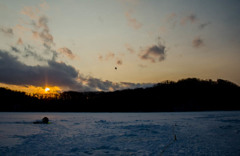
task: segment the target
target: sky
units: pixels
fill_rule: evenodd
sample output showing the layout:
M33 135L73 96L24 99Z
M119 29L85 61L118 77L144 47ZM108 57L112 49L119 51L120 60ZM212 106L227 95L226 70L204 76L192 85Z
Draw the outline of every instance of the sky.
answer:
M43 92L45 87L50 87L52 91L64 91L68 90L81 91L110 91L129 88L148 87L166 80L176 81L183 78L196 77L202 79L224 79L240 85L240 0L234 0L146 0L50 0L38 0L34 1L26 0L0 0L0 86L29 92Z

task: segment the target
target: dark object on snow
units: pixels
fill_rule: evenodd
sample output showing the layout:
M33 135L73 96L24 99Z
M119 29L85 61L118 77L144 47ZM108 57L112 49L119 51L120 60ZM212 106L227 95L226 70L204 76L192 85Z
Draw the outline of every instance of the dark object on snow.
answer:
M40 121L36 121L32 123L36 124L48 124L49 123L49 119L46 117L45 117Z

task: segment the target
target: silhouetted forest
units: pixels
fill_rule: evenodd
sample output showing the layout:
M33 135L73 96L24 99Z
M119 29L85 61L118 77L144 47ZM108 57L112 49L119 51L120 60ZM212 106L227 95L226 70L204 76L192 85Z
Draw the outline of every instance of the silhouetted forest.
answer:
M78 92L70 91L61 93L59 96L48 98L39 98L27 95L23 92L18 92L10 90L4 88L0 88L0 111L14 111L35 112L33 111L42 112L150 112L173 111L201 111L224 110L240 110L240 87L229 81L218 79L217 81L207 80L202 80L195 78L189 78L181 80L177 82L167 81L155 85L155 86L148 88L129 89L125 90L110 92Z

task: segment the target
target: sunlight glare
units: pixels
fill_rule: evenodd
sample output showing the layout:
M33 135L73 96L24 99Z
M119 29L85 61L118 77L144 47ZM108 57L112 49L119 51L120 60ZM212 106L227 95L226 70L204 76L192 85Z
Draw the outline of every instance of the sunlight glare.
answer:
M50 88L46 87L45 89L45 93L46 92L50 91Z

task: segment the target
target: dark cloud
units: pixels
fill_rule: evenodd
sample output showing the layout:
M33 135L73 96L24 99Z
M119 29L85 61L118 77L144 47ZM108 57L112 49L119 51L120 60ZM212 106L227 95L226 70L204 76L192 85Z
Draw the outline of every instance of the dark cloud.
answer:
M156 60L161 61L163 61L165 59L166 53L166 49L165 45L164 45L160 42L156 45L154 45L149 47L145 50L139 55L142 60L149 60L153 63L157 62L156 61Z
M45 86L47 84L49 85L60 86L64 87L69 86L71 88L80 87L82 87L80 83L76 82L76 78L78 77L78 71L74 68L71 66L69 66L64 63L60 63L53 61L48 61L48 66L29 66L22 63L18 61L17 57L15 57L11 55L4 51L0 50L0 82L8 84L23 85Z
M126 82L114 83L110 81L106 80L106 81L101 80L101 79L90 77L86 78L88 79L84 79L89 83L87 83L90 88L95 88L96 90L107 91L121 90L126 89L143 88L145 88L150 87L154 85L153 83L132 83Z
M120 90L123 89L132 88L145 87L153 84L140 84L122 82L118 83L114 83L108 80L104 81L100 79L92 77L85 77L78 72L75 68L62 62L60 63L53 60L47 60L47 66L41 66L39 65L35 66L29 66L19 61L17 57L11 55L7 52L3 50L0 50L0 82L2 83L18 85L26 86L30 85L44 87L42 86L48 85L57 86L69 89L69 90L82 91L99 91L97 90L106 91Z
M45 58L40 55L38 55L32 46L28 45L26 45L25 47L24 45L24 50L19 50L18 48L14 46L10 46L11 51L15 51L13 52L17 53L26 58L32 57L33 58L36 60L41 61L47 61Z
M0 29L1 33L2 31L5 35L12 36L13 34L13 29L12 28L2 27Z
M10 46L11 50L17 53L20 53L20 50L17 48L13 46Z
M151 87L155 84L151 83L133 83L125 82L121 82L122 88L126 89L130 88L128 89L141 88L146 88Z
M116 90L120 89L120 86L118 84L114 84L113 82L107 80L105 81L102 80L97 78L89 77L87 80L87 84L90 88L94 88L96 90L107 91L112 90Z
M196 37L192 42L192 46L196 48L198 48L204 45L204 43L203 39L199 38L201 37Z

